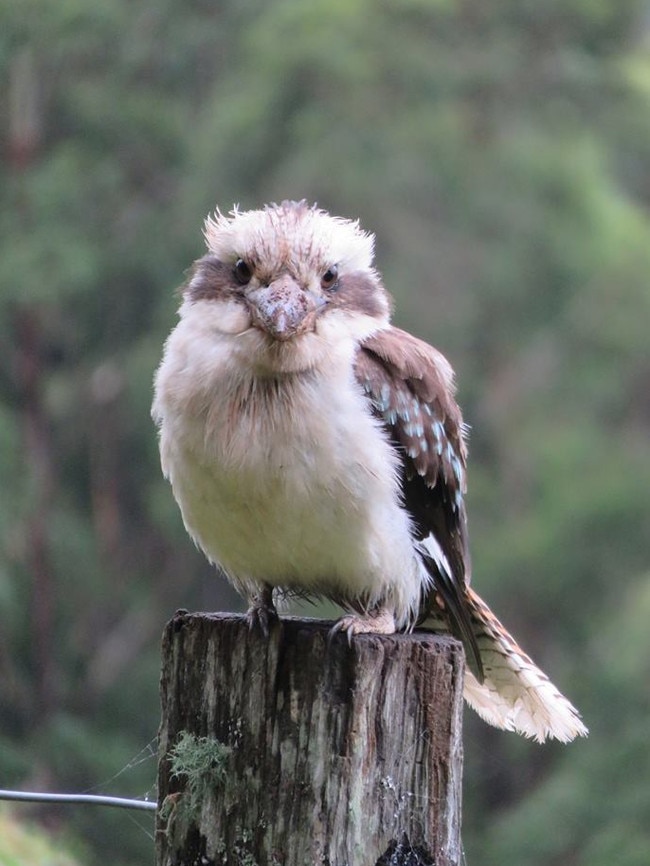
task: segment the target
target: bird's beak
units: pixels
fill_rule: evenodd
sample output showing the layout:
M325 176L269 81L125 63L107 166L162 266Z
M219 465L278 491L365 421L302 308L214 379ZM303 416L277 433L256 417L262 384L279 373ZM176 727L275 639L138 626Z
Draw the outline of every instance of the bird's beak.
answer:
M316 311L321 304L316 296L300 287L289 275L283 275L266 286L258 288L247 294L253 325L263 330L275 340L284 342L309 330L313 329Z

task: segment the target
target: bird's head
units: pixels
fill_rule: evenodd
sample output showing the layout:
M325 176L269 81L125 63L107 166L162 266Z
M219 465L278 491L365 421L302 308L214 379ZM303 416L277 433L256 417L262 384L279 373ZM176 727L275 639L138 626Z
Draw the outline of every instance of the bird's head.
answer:
M359 340L386 324L389 318L390 302L377 273L372 267L374 238L362 230L357 222L336 218L306 202L286 202L247 212L233 211L228 217L218 213L206 220L204 232L209 253L196 262L184 291L184 303L181 315L201 316L207 325L221 334L245 338L238 341L240 349L259 365L277 369L296 369L314 364L320 349L344 340Z

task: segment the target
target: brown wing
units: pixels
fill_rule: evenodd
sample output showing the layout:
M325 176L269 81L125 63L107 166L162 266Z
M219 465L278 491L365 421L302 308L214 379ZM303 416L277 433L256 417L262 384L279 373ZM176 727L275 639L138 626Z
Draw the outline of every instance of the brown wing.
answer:
M422 619L435 605L434 596L441 597L452 631L464 642L469 666L482 680L482 668L467 606L465 589L470 579L470 561L468 549L466 513L464 505L466 461L467 456L461 412L454 398L453 372L445 358L434 348L400 329L388 327L368 338L360 345L355 361L355 376L368 395L374 412L382 421L401 458L403 503L412 517L420 556L432 579L432 589L422 603ZM435 551L439 548L445 557L436 556Z

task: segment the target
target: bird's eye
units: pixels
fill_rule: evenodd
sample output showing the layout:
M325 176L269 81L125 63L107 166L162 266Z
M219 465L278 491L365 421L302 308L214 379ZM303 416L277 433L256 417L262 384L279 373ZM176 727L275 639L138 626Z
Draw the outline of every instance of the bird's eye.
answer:
M234 266L234 275L238 283L245 285L249 282L252 276L252 271L248 264L242 259L238 259Z
M334 287L338 279L338 269L336 265L333 265L322 275L321 280L321 287L325 289L330 289Z

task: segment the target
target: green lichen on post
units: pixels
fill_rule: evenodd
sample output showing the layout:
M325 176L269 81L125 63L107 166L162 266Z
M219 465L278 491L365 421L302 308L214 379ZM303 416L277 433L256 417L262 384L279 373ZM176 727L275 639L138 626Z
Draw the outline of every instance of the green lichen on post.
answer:
M214 737L199 737L184 730L170 753L171 777L185 780L186 788L187 806L191 817L196 817L200 811L201 805L208 793L224 781L231 749Z
M236 826L236 837L230 850L227 850L226 845L222 840L217 841L214 851L214 863L220 866L260 866L259 862L250 849L252 842L252 835L249 831ZM269 866L280 866L279 862L273 854Z
M170 777L184 781L186 790L166 796L161 808L161 819L166 822L168 835L172 830L181 832L198 819L204 801L211 792L225 781L232 749L214 737L202 737L183 731L169 753L170 767Z

